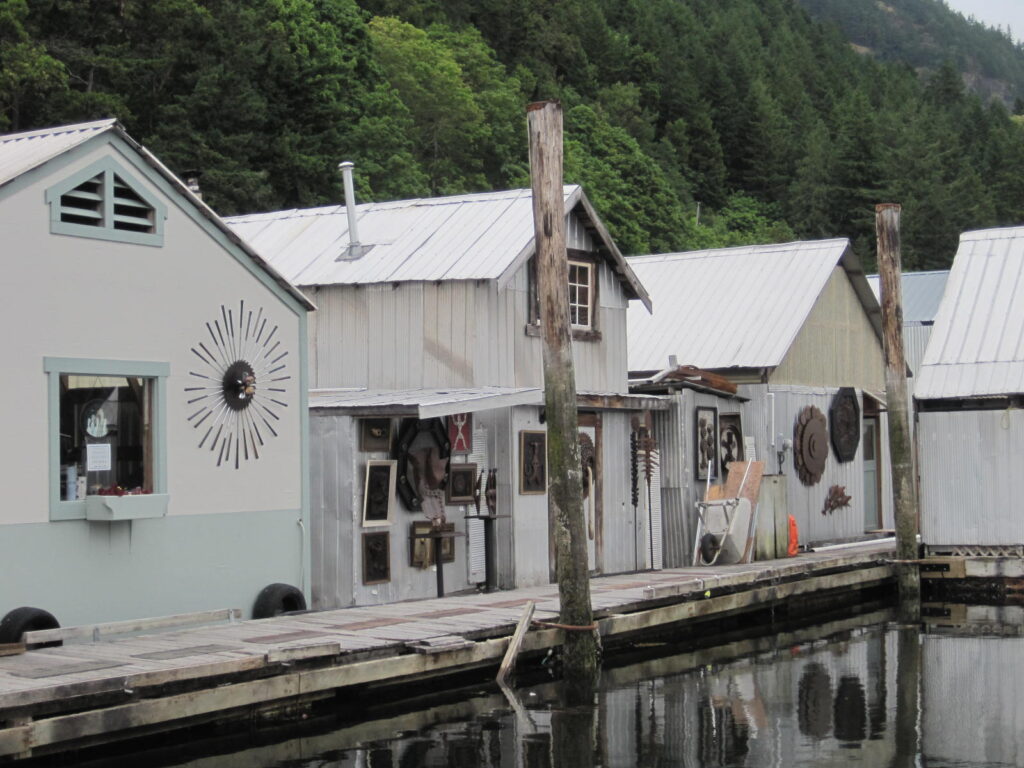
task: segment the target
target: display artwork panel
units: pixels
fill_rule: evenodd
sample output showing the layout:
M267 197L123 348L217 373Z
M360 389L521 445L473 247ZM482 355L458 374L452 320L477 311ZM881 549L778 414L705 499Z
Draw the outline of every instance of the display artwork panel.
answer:
M449 464L449 477L446 492L446 504L466 504L474 502L476 496L477 464L473 463Z
M363 526L368 527L388 525L391 521L391 511L394 506L397 462L393 460L372 460L367 462L364 491Z
M423 535L432 532L433 524L429 521L418 521L410 524L410 567L426 568L433 564L433 541Z
M717 408L697 407L695 411L695 444L696 478L701 481L718 478L718 445Z
M520 435L519 457L520 463L520 482L519 492L524 495L545 493L547 488L547 468L546 431L521 430Z
M360 450L364 452L386 452L390 450L391 434L391 420L387 418L369 418L361 420Z
M718 444L720 460L721 476L725 477L728 473L728 466L730 462L744 461L745 453L740 414L721 414L719 418L718 434L719 438Z
M363 584L369 584L381 583L390 581L390 534L386 531L365 533L362 537L363 569Z
M455 414L448 417L448 432L452 455L467 455L473 453L473 434L472 413L464 413L462 414Z

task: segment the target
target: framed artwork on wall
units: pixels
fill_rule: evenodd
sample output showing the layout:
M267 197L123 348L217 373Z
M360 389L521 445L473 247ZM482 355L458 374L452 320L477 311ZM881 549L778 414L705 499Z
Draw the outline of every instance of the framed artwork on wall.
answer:
M446 503L452 505L473 503L476 497L477 464L473 463L449 464L449 477L446 492Z
M743 437L741 425L741 418L739 414L721 414L719 418L719 427L718 431L719 439L719 451L722 478L728 474L728 463L745 460Z
M704 481L717 478L718 474L718 442L717 409L706 407L696 407L695 412L695 476L697 480Z
M544 494L547 489L546 431L522 430L520 434L519 456L520 494Z
M391 420L387 418L368 418L360 420L360 451L365 452L386 452L390 451L391 435Z
M472 413L464 413L462 414L455 414L447 417L449 440L451 447L451 455L467 455L473 453L473 424Z
M424 536L432 531L433 525L430 521L417 521L410 524L410 566L417 568L426 568L433 564L433 540Z
M364 533L362 537L363 569L363 584L369 584L381 583L390 581L390 534L386 531Z
M367 462L365 479L364 494L363 527L388 526L391 521L391 511L394 507L397 463L395 460L371 460Z

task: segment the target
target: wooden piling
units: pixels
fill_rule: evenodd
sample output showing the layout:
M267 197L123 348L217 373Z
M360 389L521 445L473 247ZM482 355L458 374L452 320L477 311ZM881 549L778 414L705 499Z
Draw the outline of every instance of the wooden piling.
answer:
M595 632L581 629L592 625L588 558L582 499L582 476L579 447L575 384L568 302L568 264L565 239L565 219L563 183L562 107L556 100L530 104L527 108L533 213L534 217L538 293L541 317L547 434L549 522L551 535L555 543L557 581L559 588L561 623L581 628L566 631L563 649L563 668L567 680L596 681L598 666L598 647Z
M881 286L882 312L888 422L898 558L901 562L899 566L899 587L902 617L909 622L920 618L920 576L917 564L911 562L919 557L917 538L919 515L913 471L913 462L909 423L909 410L902 328L903 323L901 279L900 226L901 205L889 203L876 205L877 255Z

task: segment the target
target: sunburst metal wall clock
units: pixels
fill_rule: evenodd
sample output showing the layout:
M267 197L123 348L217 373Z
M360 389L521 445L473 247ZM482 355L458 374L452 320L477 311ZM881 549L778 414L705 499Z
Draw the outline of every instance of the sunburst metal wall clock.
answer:
M189 372L191 386L185 387L189 406L195 408L187 418L197 432L199 448L207 447L216 457L217 466L233 466L238 469L242 461L257 460L266 440L278 436L280 413L288 404L281 399L286 392L288 352L279 333L279 326L269 319L262 307L255 311L247 308L241 300L237 312L221 304L220 317L205 323L207 336L190 349L203 364Z

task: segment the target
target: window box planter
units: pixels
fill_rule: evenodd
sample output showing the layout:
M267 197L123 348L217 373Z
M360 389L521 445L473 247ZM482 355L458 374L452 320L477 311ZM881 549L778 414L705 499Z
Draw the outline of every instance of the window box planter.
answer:
M161 517L166 516L169 494L143 494L139 495L109 496L89 495L85 499L86 519L92 521L117 521Z

